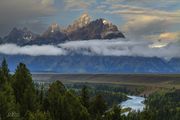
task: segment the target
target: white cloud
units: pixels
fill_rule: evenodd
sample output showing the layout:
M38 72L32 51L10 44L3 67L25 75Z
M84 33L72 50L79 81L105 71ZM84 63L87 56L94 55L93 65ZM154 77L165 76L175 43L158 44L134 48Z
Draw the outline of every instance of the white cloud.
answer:
M139 7L134 6L130 5L116 4L112 4L110 8L111 11L106 11L112 14L119 14L134 15L139 15L154 16L171 18L178 19L179 21L180 17L180 12L179 10L173 11L168 11L156 9L149 8Z
M22 47L11 44L0 45L0 53L5 54L15 55L18 54L22 54L34 56L38 56L43 55L48 56L52 55L53 56L63 55L78 54L90 55L109 56L133 56L154 57L161 57L167 59L169 59L175 57L180 57L179 51L180 51L179 43L177 42L162 46L163 44L159 47L151 47L156 45L155 44L151 42L147 41L136 41L132 40L130 41L122 39L116 39L114 40L100 40L80 41L73 41L60 44L58 46L46 45L39 46L35 45L29 46L24 46Z
M57 47L50 45L36 46L38 45L26 46L21 47L14 44L3 44L5 45L0 45L0 53L6 54L13 55L19 54L24 55L36 56L43 55L47 56L50 55L64 55L65 53L66 52L61 49Z
M84 10L88 10L90 6L91 7L95 2L96 4L96 0L64 0L65 6L65 10L70 11Z
M135 17L126 17L127 21L122 27L123 30L127 33L128 33L128 35L133 37L140 38L146 36L157 34L161 34L160 33L169 31L169 28L174 25L176 24L168 18L163 18L155 16L137 16Z
M54 4L54 0L41 0L42 5L46 6L50 6Z
M107 7L98 7L98 11L96 12L103 12L107 14L113 14L118 15L122 18L124 19L124 23L120 25L121 30L125 32L126 33L126 37L132 38L136 38L137 40L147 38L151 35L160 35L161 33L168 32L172 32L176 31L176 32L180 31L178 27L179 26L180 28L180 11L177 7L172 10L167 9L172 5L170 4L179 4L177 0L170 1L166 1L166 6L164 3L165 0L155 1L157 0L152 0L148 1L144 0L107 0L104 2L102 2L102 5ZM154 7L150 6L153 5Z
M68 51L72 51L76 53L89 55L116 56L134 56L153 57L159 57L163 58L168 59L175 57L180 57L179 51L180 49L179 45L177 43L173 44L170 44L165 46L152 48L152 47L149 46L154 44L154 43L147 41L144 40L140 41L130 40L132 41L126 41L122 39L118 39L114 40L99 40L83 41L79 41L69 42L62 44L58 45L62 48L67 50Z
M148 36L148 39L161 41L162 42L166 42L170 43L171 42L175 42L180 41L180 32L166 32L162 33L158 35L156 35Z

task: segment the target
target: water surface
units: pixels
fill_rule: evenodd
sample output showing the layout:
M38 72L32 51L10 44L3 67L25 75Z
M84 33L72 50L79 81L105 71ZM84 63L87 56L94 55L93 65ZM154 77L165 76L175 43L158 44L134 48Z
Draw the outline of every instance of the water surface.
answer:
M144 107L145 107L144 102L145 98L144 97L134 96L129 96L128 95L129 99L125 101L120 104L123 109L126 108L131 108L132 111L143 111Z

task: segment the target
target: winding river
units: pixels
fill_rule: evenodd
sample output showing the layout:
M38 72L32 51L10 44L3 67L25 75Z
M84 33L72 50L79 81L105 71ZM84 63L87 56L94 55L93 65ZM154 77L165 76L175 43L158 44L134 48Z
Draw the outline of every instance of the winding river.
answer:
M145 100L145 98L144 97L134 96L129 96L128 95L129 99L125 101L120 104L123 109L126 108L131 108L132 111L143 111L143 110L145 106L144 102Z

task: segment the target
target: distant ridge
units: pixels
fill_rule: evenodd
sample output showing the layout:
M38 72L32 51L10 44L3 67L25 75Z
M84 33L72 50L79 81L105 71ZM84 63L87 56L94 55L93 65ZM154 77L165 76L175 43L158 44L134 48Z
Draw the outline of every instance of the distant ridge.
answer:
M136 74L143 73L154 73L161 73L165 74L167 73L171 74L180 73L180 59L178 58L174 58L169 61L167 61L161 58L153 57L144 57L122 56L98 56L78 55L78 54L63 56L39 56L17 55L4 55L0 54L0 62L4 56L7 60L9 64L11 72L12 71L14 71L18 63L21 62L25 63L31 71L32 72L41 72L68 73L119 73L138 73Z

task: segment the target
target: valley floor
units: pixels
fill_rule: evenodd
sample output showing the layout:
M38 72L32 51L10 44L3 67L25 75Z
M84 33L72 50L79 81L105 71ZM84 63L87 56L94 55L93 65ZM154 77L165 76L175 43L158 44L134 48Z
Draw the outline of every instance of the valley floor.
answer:
M41 82L50 83L54 81L58 80L64 83L65 84L87 84L96 85L119 86L123 86L130 89L136 89L136 91L138 87L139 93L139 95L148 95L160 89L180 89L180 75L176 74L53 74L47 73L49 74L38 73L40 74L33 74L33 80L35 80L37 82Z

